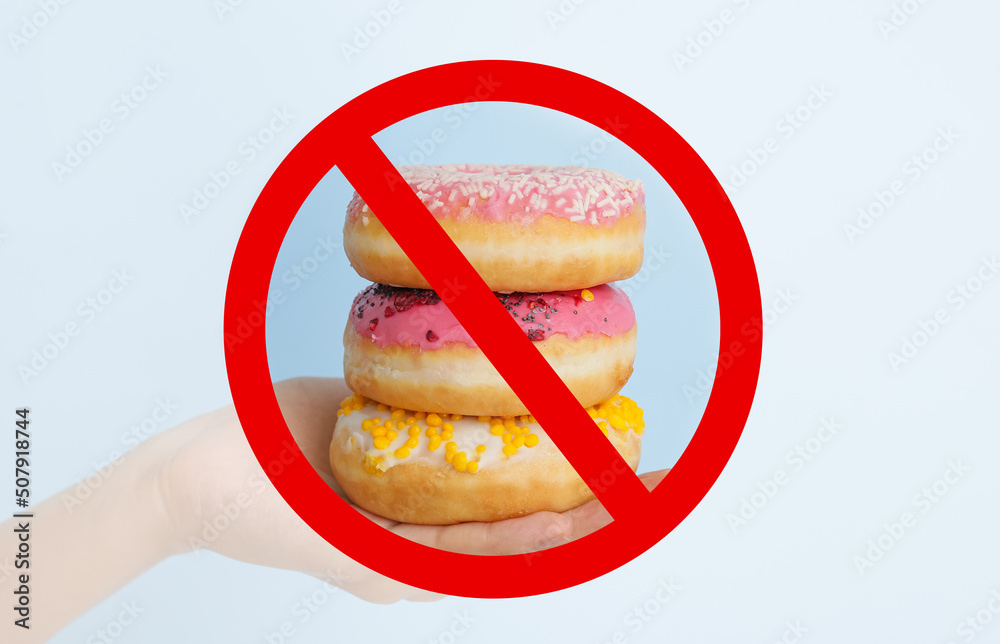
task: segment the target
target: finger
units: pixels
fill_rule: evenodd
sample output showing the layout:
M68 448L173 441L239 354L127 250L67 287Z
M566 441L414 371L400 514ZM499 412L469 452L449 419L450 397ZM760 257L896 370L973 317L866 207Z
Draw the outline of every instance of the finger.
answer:
M439 549L466 554L497 555L522 554L560 545L569 541L572 529L572 521L560 514L549 512L539 512L527 516L489 523L479 522L463 523L450 526L421 526L409 524L400 524L393 528L394 532L414 541Z
M570 519L572 523L571 539L575 540L588 535L603 527L611 522L611 516L599 502L595 500L568 511L563 515ZM645 473L638 477L650 491L660 483L669 471L668 469Z

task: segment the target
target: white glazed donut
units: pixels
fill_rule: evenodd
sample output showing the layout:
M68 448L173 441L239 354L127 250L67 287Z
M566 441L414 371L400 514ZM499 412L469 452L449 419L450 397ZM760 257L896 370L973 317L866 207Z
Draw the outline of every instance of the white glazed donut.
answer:
M563 512L594 498L591 491L531 416L509 417L475 417L417 412L389 407L355 394L342 402L330 449L330 458L335 478L349 498L362 508L389 519L406 523L445 525L469 521L496 521L544 510ZM641 409L631 400L621 395L587 410L633 471L638 467L644 423Z
M640 180L631 181L612 171L571 166L561 167L530 165L469 165L403 166L399 172L492 290L538 292L586 288L631 277L642 267L645 214L644 190ZM360 275L375 282L414 288L430 288L427 282L356 192L348 207L344 231L344 247L352 265Z
M437 294L432 291L373 284L355 298L344 336L344 374L351 391L394 406L440 413L502 416L528 413L524 406ZM636 350L636 323L631 304L623 291L608 284L587 289L541 293L496 294L503 304L584 407L614 396L630 377Z

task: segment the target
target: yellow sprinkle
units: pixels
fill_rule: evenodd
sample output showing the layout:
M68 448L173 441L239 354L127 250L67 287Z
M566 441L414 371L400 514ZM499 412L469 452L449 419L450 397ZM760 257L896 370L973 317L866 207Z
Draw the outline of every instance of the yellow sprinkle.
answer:
M343 416L344 415L344 411L343 409L339 409L337 412L338 417L339 416Z
M438 436L432 436L429 441L429 446L430 451L434 451L440 446L441 442L441 438Z
M492 425L490 431L491 435L500 436L504 434L504 429L502 425Z
M439 415L435 413L431 413L427 415L426 420L427 424L431 426L438 427L442 426L443 421Z
M417 436L421 433L421 429L418 427L414 426L410 426L408 430L408 435L411 436Z
M477 462L472 462L468 463L467 467L467 471L473 473L477 472L479 467Z
M530 428L527 426L523 426L520 428L520 432L523 436L524 435L528 434L530 432Z
M526 440L524 436L518 435L512 439L510 444L515 447L519 447L523 446Z
M629 428L622 416L616 413L612 413L608 419L608 421L613 428L620 431L625 431Z
M374 423L373 424L373 419L366 419L362 421L362 429L366 431L370 431L372 427Z
M451 414L450 416L450 420L455 421L461 420L463 419L463 415L459 414Z
M413 416L408 416L404 421L408 424L413 424L417 422L416 418Z
M401 430L407 427L406 423L404 421L400 420L401 421L397 421L396 426L397 429Z
M450 464L452 463L455 453L454 451L446 451L445 458L446 462Z
M479 422L490 422L491 418L490 416L479 416L478 419Z
M379 437L374 440L374 444L375 448L380 449L385 449L389 446L390 442L387 438L383 437Z
M453 432L449 431L443 431L441 435L443 439L447 441L451 439L453 436Z
M382 403L378 404L377 409L379 411L385 411L390 410L388 406Z
M384 426L388 429L391 429L395 427L395 423L393 420L389 419L384 422Z
M506 418L503 422L503 426L506 428L510 428L516 426L516 421L512 418Z
M426 418L427 416L426 412L415 412L414 417L418 420L422 420Z
M583 289L581 292L581 298L585 301L593 301L594 297L593 293L588 289Z
M394 451L394 454L397 458L402 459L406 458L410 452L409 448L404 446L399 448Z
M463 450L454 455L452 462L452 464L455 468L457 470L461 472L466 470L468 463L466 454Z
M451 441L446 444L446 450L449 451L456 451L457 449L457 444L453 441Z
M388 430L386 434L386 438L390 441L393 441L398 435L396 431L394 430Z
M510 444L513 438L512 434L508 432L505 432L502 437L503 442L506 444Z
M537 424L537 422L533 415L529 415L528 418L528 422L531 424Z
M404 418L406 414L404 409L398 409L392 412L391 417L394 420L399 420Z
M608 436L608 429L609 431L608 425L606 421L599 421L598 425L604 435Z
M419 443L419 439L418 436L412 436L405 441L405 446L411 449L413 449L417 447Z
M481 454L482 453L484 453L486 448L485 445L480 444L476 447L476 451Z
M539 441L538 435L532 434L528 434L524 440L524 445L529 448L537 445Z
M384 426L379 426L371 429L371 435L374 437L384 436L388 433Z
M449 431L453 431L454 427L452 423L448 422L444 422L442 425L443 430Z
M586 411L591 418L595 418L597 415L597 410L592 406L586 408Z
M430 437L437 436L438 434L436 429L432 427L428 427L426 431L426 436L430 438ZM417 427L418 431L419 433L419 427Z
M517 450L517 448L510 444L508 444L503 447L503 453L508 456L511 456L515 454Z

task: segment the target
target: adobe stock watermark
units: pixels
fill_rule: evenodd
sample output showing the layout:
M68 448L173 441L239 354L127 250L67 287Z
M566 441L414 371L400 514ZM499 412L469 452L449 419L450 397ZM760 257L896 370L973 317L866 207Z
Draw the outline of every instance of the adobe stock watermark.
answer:
M949 640L947 644L956 644L960 641L966 643L972 642L989 628L991 623L1000 613L1000 589L994 588L981 608L958 623L955 628L955 633L959 639Z
M70 491L63 492L60 498L66 511L71 514L93 495L123 464L128 457L128 452L123 452L116 449L111 451L103 461L92 464L94 471L82 480ZM168 397L156 398L153 407L149 414L121 433L120 442L126 449L138 446L143 441L165 427L171 417L179 406Z
M687 39L684 46L680 49L673 52L672 58L679 72L683 72L689 67L720 39L737 20L742 13L756 4L756 0L731 0L731 4L735 6L735 10L731 8L724 8L718 13L707 19L702 21L701 29Z
M276 139L278 134L285 131L295 116L289 112L287 107L273 109L266 123L253 133L241 139L235 148L235 154L218 168L208 173L208 180L199 187L192 190L190 198L178 204L178 212L186 223L190 223L192 219L204 213L234 181L237 176L250 164L258 158Z
M780 637L773 640L774 644L796 644L802 640L803 635L809 631L809 628L804 625L801 620L787 620L784 625L784 629Z
M454 611L450 622L437 635L427 639L428 644L453 644L469 633L473 626L479 619L471 615L465 610L462 611Z
M383 32L403 10L403 4L398 0L390 0L384 7L370 12L370 18L361 25L355 26L352 38L348 41L341 40L340 45L340 50L346 62L350 62L372 43L375 39L379 37Z
M236 11L240 7L244 5L245 0L213 0L212 5L213 10L220 21L224 21L228 16Z
M714 379L720 377L739 359L745 355L748 347L761 342L765 334L778 320L790 310L798 298L788 287L780 290L769 306L763 307L761 318L753 317L741 326L740 331L742 339L732 341L729 346L721 349L718 359L712 361L703 369L697 371L693 382L682 385L682 392L689 405L707 395L711 391Z
M903 165L899 174L881 188L874 191L870 200L858 208L856 217L842 226L848 241L853 243L873 227L876 222L889 212L912 185L920 181L933 166L939 162L944 154L962 137L950 126L938 128L933 140L921 150L910 157Z
M237 317L237 325L234 333L226 331L223 338L227 350L232 350L243 344L254 332L263 327L265 321L273 315L275 311L288 301L288 294L280 288L273 287L269 289L266 301L254 300L252 309ZM334 238L333 234L329 234L324 237L317 236L315 245L312 250L281 273L282 283L288 284L290 293L298 291L304 283L317 273L320 269L342 246L342 240Z
M549 26L552 31L556 31L560 24L567 22L570 18L576 14L577 8L585 4L588 0L561 0L554 8L546 9L544 13L544 17Z
M333 596L342 590L338 584L348 579L338 572L327 571L327 576L336 583L323 582L308 594L300 596L291 608L292 619L283 620L276 630L264 632L262 636L265 644L285 644L298 633L297 628L300 628L325 607Z
M943 500L962 479L971 471L971 467L960 456L949 461L942 475L929 485L922 488L911 497L910 504L911 508L899 514L897 519L883 523L882 532L867 541L865 550L853 557L853 562L859 575L863 576L879 562L883 560L886 554L908 535L919 524L919 517L926 515Z
M397 165L418 165L426 163L450 138L449 129L452 135L477 111L480 102L488 100L502 84L498 81L493 80L492 75L478 76L478 82L472 93L460 103L444 108L441 113L443 124L449 126L448 131L443 127L432 128L425 136L414 138L409 152L395 156Z
M747 148L745 158L729 167L728 183L721 183L726 192L734 192L746 186L752 177L756 175L780 150L782 145L795 137L802 128L834 98L833 92L828 89L824 83L809 88L809 93L803 101L780 116L774 125L774 135L766 137L760 144Z
M614 117L606 117L604 121L608 129L602 131L585 144L580 146L570 157L570 163L577 166L588 167L608 150L609 145L615 143L622 133L630 126L622 121L618 115Z
M940 334L946 325L950 324L954 318L953 315L966 307L1000 271L1000 262L995 254L988 257L984 256L980 260L980 264L971 275L958 283L948 293L945 299L947 306L938 307L927 319L918 318L915 330L907 335L900 336L900 343L898 351L890 351L887 355L888 364L894 373L898 373L901 368L916 358L929 342Z
M681 588L672 578L665 579L661 578L653 590L649 592L648 597L638 603L622 617L623 628L614 631L611 636L600 640L600 644L625 644L640 634L654 619L662 611L675 600Z
M210 548L213 543L221 537L260 496L267 488L267 478L264 472L256 472L247 479L247 488L251 491L238 493L233 501L217 504L216 513L210 518L202 518L201 532L188 536L188 544L192 551L199 555L202 550Z
M71 0L36 0L37 9L21 17L20 23L16 30L8 31L8 40L14 53L18 54L32 40L40 35L43 31Z
M642 267L637 274L616 284L626 295L630 298L652 280L668 263L672 255L662 244L652 248L647 248Z
M110 644L119 638L125 633L126 629L134 623L139 615L145 612L145 608L139 606L135 600L128 602L121 602L119 611L116 617L97 630L85 640L85 644Z
M56 179L61 183L65 177L79 169L83 162L98 150L116 130L118 126L132 116L137 109L158 89L169 75L158 65L146 65L140 80L112 100L108 108L108 113L90 126L85 127L75 141L65 146L65 153L60 160L53 161L51 165Z
M889 41L890 37L900 31L920 10L929 0L904 0L895 4L894 2L888 15L883 18L879 18L876 22L876 26L885 41Z
M75 310L76 318L72 319L54 331L47 334L47 341L32 350L30 359L17 365L17 371L22 383L26 385L49 367L58 357L66 352L74 341L79 338L88 326L115 301L135 278L126 268L111 271L111 277L105 286L78 304Z
M739 508L734 512L726 513L726 522L735 536L754 519L800 471L823 451L839 435L844 426L831 417L821 420L819 426L809 438L798 444L785 454L784 462L787 467L776 468L767 476L757 481L754 492L739 499Z

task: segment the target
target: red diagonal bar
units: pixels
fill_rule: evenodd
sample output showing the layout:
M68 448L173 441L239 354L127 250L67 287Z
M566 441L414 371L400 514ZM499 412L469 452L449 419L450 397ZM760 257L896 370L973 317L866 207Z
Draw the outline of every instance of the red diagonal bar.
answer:
M445 295L446 304L515 393L550 436L562 453L612 516L616 518L643 510L648 491L512 317L506 311L483 280L377 145L370 137L352 137L343 147L351 150L350 160L337 165L434 290Z

